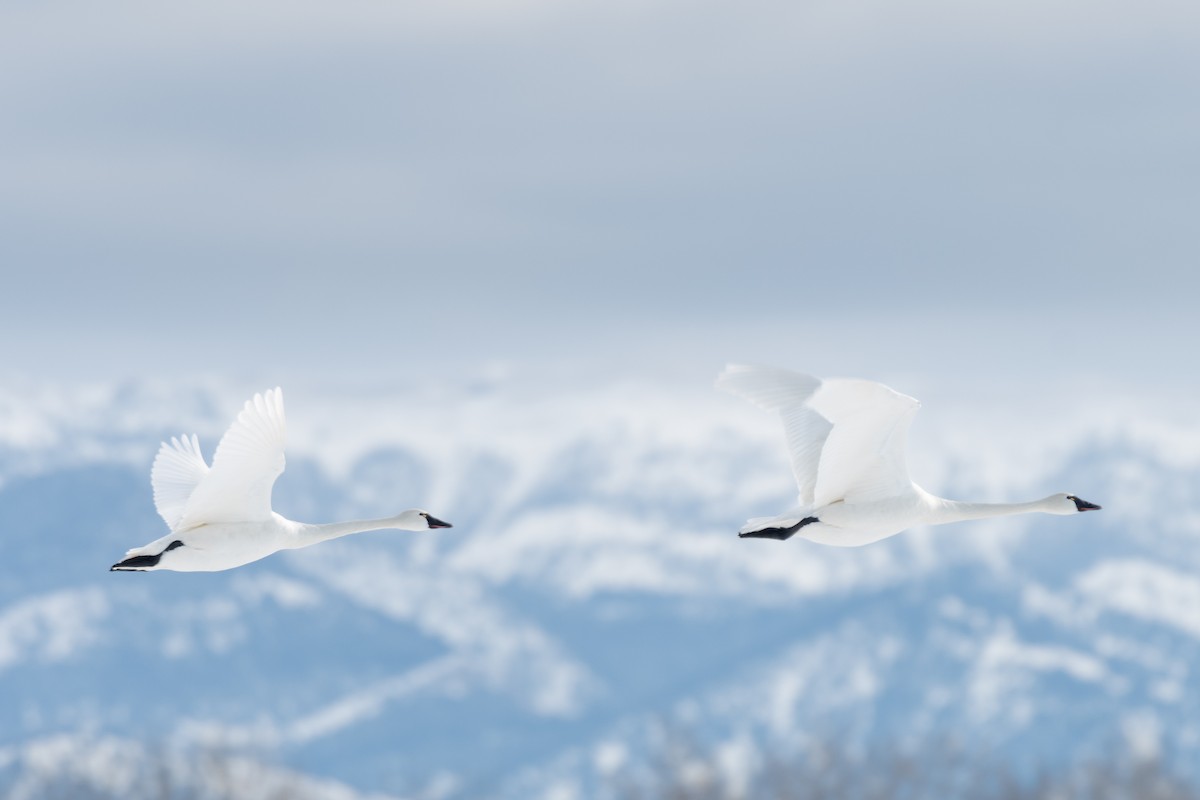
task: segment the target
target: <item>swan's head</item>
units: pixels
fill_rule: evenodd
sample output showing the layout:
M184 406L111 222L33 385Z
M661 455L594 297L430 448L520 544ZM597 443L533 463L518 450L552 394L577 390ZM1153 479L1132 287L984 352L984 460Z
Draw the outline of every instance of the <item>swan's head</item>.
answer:
M1074 495L1059 493L1048 498L1049 506L1048 510L1052 513L1065 515L1079 513L1092 510L1100 510L1101 506L1082 499Z
M423 530L453 527L450 523L443 521L420 509L410 509L399 515L399 520L405 529L414 530Z

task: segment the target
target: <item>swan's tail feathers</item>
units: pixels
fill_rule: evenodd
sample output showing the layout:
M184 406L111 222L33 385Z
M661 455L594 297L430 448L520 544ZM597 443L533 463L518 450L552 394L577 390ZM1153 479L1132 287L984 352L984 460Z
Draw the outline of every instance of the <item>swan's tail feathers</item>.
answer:
M739 538L764 538L785 541L795 534L805 526L819 521L816 517L808 516L793 524L785 524L786 520L782 521L777 518L755 518L748 521L739 532Z
M764 367L730 364L718 376L715 385L719 388L737 395L767 410L777 410L790 406L803 404L821 387L821 380L809 375L788 370Z

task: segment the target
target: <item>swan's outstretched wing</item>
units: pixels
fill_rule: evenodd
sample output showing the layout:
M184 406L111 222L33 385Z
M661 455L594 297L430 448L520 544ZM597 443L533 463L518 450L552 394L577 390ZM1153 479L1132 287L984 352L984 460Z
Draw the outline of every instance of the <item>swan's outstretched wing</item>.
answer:
M809 402L811 408L831 423L832 427L822 450L814 498L818 507L841 499L850 502L864 502L898 496L912 491L912 483L907 470L906 448L908 431L915 413L921 404L913 398L899 393L882 384L863 380L834 379L825 381Z
M764 408L778 412L783 422L793 469L803 507L818 507L838 500L865 501L894 496L911 491L905 454L908 426L920 403L883 385L863 380L821 380L803 373L760 367L729 365L718 378L717 386L739 395Z
M813 507L822 450L832 427L829 421L806 404L822 384L818 378L792 371L741 365L728 365L715 381L717 387L738 395L765 409L779 413L784 426L793 473L799 488L801 507Z
M196 437L187 435L162 443L152 466L151 475L154 502L157 510L171 530L177 529L185 511L188 500L210 469L203 458Z
M267 520L271 517L271 495L274 482L285 468L286 424L281 389L277 388L251 398L218 445L211 468L201 479L188 499L178 528L182 530L206 523Z

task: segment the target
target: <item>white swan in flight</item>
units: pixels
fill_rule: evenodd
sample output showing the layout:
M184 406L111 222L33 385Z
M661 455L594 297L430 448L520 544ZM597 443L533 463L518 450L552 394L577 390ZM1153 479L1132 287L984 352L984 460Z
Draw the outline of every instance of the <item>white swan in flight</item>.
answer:
M832 546L859 546L887 538L910 527L1033 512L1067 515L1101 508L1097 505L1062 492L1033 502L1008 504L968 503L944 499L928 493L909 479L906 461L907 430L920 403L879 383L848 379L824 380L787 370L729 364L717 378L716 386L778 413L783 421L794 476L799 486L798 506L778 516L751 519L739 530L739 537L785 540L794 535Z
M416 508L388 518L325 524L306 524L289 520L271 510L272 487L285 466L286 423L281 388L253 396L217 445L211 468L205 462L195 436L183 436L162 444L152 466L151 477L155 506L172 532L142 547L131 549L109 571L219 571L241 566L285 549L293 549L358 532L381 529L425 530L452 526Z

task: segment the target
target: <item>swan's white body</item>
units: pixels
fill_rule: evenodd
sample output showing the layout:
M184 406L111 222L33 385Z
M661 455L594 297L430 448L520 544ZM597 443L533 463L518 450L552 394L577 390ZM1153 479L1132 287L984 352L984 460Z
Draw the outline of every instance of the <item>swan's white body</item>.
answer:
M254 396L219 442L211 468L205 463L195 436L175 438L161 446L151 471L155 506L172 532L144 546L129 550L122 561L112 566L113 571L220 571L250 563L281 550L298 548L357 532L382 529L424 530L451 526L416 508L388 518L325 524L305 524L286 519L271 509L272 487L285 466L286 423L281 390L277 388Z
M730 365L719 375L716 386L741 396L765 409L778 412L784 424L795 479L799 487L798 505L781 515L751 519L739 532L740 537L786 539L794 535L833 546L860 546L886 538L910 527L1033 512L1067 515L1100 508L1069 494L1056 494L1033 502L1008 504L964 503L933 496L911 481L905 460L908 430L920 403L877 382L842 379L824 381L801 373L770 368Z

